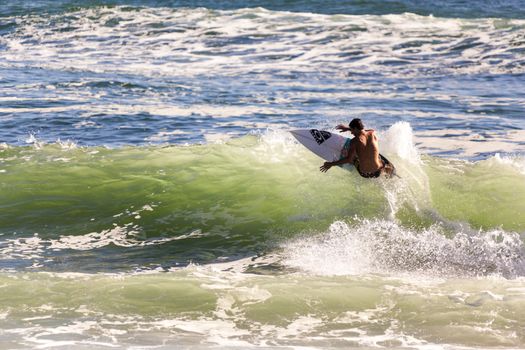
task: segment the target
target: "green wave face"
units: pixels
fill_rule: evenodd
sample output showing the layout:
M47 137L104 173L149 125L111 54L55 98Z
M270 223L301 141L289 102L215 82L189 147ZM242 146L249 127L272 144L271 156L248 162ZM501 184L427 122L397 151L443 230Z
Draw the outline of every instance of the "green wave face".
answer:
M336 220L390 218L408 227L428 227L437 222L453 227L458 223L466 223L473 229L501 228L508 231L524 232L525 226L524 211L525 185L518 158L505 162L499 157L475 163L425 157L422 162L387 154L396 165L402 179L386 180L361 179L356 172L338 168L324 174L318 171L321 161L286 135L275 133L260 137L248 136L221 144L160 147L132 147L116 149L66 147L60 144L36 147L4 147L0 154L0 185L2 189L0 221L1 234L8 249L22 245L17 254L24 255L31 244L56 266L98 269L97 264L106 259L114 266L126 268L136 259L132 266L186 264L191 261L201 263L268 252L283 242L299 234L319 232Z
M64 149L57 145L47 145L38 150L32 147L3 149L2 154L1 186L4 195L0 198L2 235L6 238L33 237L37 233L40 240L55 241L61 237L78 236L80 240L93 233L100 233L103 237L89 236L88 242L78 241L76 247L87 250L94 248L93 243L106 237L113 243L102 248L124 250L130 255L136 247L142 250L134 253L144 256L153 255L156 261L173 258L177 261L191 261L205 262L221 256L243 255L260 251L280 240L302 230L323 227L339 216L370 216L380 211L384 204L379 191L372 192L375 200L359 207L353 199L358 188L352 184L344 172L338 172L330 182L318 172L319 161L288 139L289 145L273 145L253 137L247 137L224 144L180 147L124 148L119 149L87 148ZM174 241L163 246L142 244L167 239L188 236L195 238ZM115 240L114 235L120 235L121 240Z
M432 197L435 209L450 220L469 222L475 228L486 228L501 227L507 230L525 232L525 220L523 216L525 212L525 163L522 158L515 157L503 158L496 156L485 160L473 163L442 159L432 159L426 170L430 179Z

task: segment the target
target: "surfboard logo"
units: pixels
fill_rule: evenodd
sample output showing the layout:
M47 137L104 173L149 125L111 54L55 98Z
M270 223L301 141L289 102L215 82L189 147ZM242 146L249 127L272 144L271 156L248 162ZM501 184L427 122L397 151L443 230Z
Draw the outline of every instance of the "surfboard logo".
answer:
M317 143L318 144L320 145L333 135L329 132L321 130L313 129L311 129L310 132L313 137Z

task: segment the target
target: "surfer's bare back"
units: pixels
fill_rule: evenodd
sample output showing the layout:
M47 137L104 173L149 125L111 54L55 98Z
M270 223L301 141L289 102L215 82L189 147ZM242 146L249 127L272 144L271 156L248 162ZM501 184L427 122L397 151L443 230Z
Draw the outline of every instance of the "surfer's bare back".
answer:
M320 167L320 171L325 172L329 170L332 166L347 163L353 163L360 175L365 178L377 178L383 173L388 177L392 177L395 173L395 167L385 158L379 154L379 146L377 137L373 129L365 130L362 120L357 118L351 121L348 128L341 124L335 127L341 132L350 131L354 137L351 142L348 157L332 162L326 162Z

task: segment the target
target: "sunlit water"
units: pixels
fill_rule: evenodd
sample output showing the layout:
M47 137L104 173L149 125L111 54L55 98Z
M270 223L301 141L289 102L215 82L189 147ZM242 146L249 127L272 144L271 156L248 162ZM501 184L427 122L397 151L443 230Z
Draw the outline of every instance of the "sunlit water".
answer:
M424 5L408 1L276 2L95 1L6 1L0 4L0 348L363 348L442 349L525 348L525 112L525 15L521 1L490 2L482 5L450 0ZM394 162L401 178L368 180L347 169L334 168L324 175L317 170L323 162L295 141L287 130L312 127L328 129L358 116L379 132L381 152Z

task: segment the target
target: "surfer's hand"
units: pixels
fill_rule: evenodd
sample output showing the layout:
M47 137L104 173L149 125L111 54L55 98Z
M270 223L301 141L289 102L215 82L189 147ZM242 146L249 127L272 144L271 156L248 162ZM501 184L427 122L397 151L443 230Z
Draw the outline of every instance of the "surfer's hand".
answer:
M340 124L336 126L336 129L341 131L339 132L344 132L349 130L349 128L342 124Z
M320 167L320 171L322 172L326 172L333 166L331 162L326 162Z

